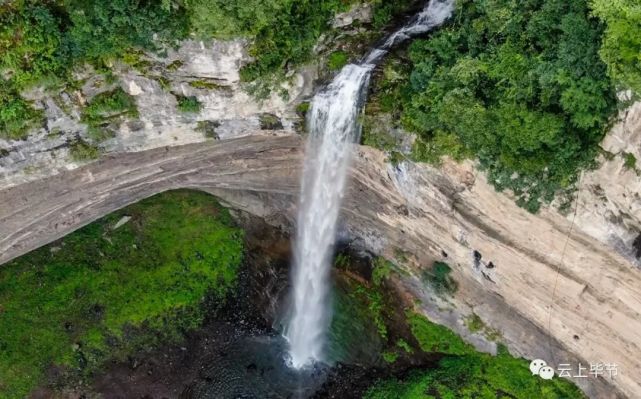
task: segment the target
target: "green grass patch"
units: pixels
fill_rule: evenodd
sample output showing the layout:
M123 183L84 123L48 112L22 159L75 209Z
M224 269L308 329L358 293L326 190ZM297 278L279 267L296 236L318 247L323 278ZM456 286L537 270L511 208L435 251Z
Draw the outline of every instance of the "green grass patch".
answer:
M522 359L514 358L504 351L496 356L480 354L456 357L446 357L441 360L438 367L430 370L415 371L402 380L392 379L379 382L363 396L367 399L428 399L455 398L459 399L500 398L530 399L534 398L549 399L577 399L585 397L579 389L566 380L557 378L547 381L531 374L528 362Z
M197 113L202 109L202 105L198 99L194 96L187 96L189 97L181 96L177 96L178 106L177 106L179 111L185 113Z
M420 347L424 352L431 353L439 353L453 355L462 355L474 353L474 348L463 340L456 334L448 328L432 322L423 316L416 313L408 313L407 318L409 324L413 335L418 342Z
M547 381L531 374L528 360L512 357L505 348L500 345L497 356L478 352L449 329L431 322L421 315L410 313L408 319L415 337L424 351L446 354L440 361L436 368L413 371L410 375L402 379L393 378L379 381L364 394L365 399L430 399L453 398L461 399L496 398L504 398L529 399L533 398L552 399L577 399L585 397L577 387L564 379L557 378Z
M372 271L372 281L374 285L378 286L388 278L392 272L394 268L394 264L382 257L375 257L372 263L373 270Z
M193 81L190 81L189 84L192 87L200 89L210 90L217 89L221 89L219 88L223 87L215 83L203 80L197 80Z
M51 244L31 252L3 266L0 270L0 398L23 398L38 384L42 382L47 369L55 365L75 375L85 375L97 369L106 359L123 359L133 351L152 347L159 341L178 340L183 332L201 324L204 312L201 305L207 296L221 303L234 287L242 256L242 231L235 227L229 213L210 196L199 192L177 191L157 195L109 215ZM126 215L132 219L115 230L114 226Z
M328 58L327 65L329 70L335 71L339 70L349 62L349 56L346 52L338 50L331 53Z
M385 342L380 333L378 325L375 320L380 319L380 308L370 306L371 295L361 283L350 278L346 277L340 279L333 295L333 315L329 331L329 347L331 360L338 361L366 359L374 361Z
M300 102L296 107L296 111L299 116L304 117L310 108L311 105L310 102Z

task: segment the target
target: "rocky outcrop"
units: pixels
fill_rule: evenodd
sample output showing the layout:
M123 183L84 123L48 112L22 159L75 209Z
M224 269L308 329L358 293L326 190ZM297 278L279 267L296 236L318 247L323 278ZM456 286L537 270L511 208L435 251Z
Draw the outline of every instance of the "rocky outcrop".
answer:
M35 180L75 168L84 163L73 158L69 148L80 139L96 146L103 154L138 151L154 148L200 142L217 138L221 139L235 137L260 129L260 116L266 113L274 116L282 127L290 129L299 119L294 110L301 97L311 93L313 74L304 69L294 74L267 98L259 100L247 91L247 86L240 81L239 69L251 60L246 51L247 43L241 40L201 42L187 40L177 49L168 49L166 55L135 53L130 56L130 65L120 63L112 66L113 76L98 73L88 66L75 74L75 87L52 93L36 87L23 95L34 102L35 107L43 110L45 118L43 126L32 131L25 140L0 140L0 188ZM81 120L83 109L97 94L112 90L118 86L134 98L139 117L122 119L108 128L113 136L103 140L95 140ZM178 108L179 97L196 97L202 107L197 113L181 112Z
M598 158L599 166L596 170L584 172L580 181L578 193L579 204L576 216L576 223L581 229L597 239L610 245L641 267L641 107L641 101L621 113L620 120L607 135L601 144L604 153Z
M384 154L370 148L358 147L352 169L351 184L344 203L341 236L360 248L392 258L402 270L399 284L411 297L422 299L422 310L436 320L454 329L480 348L492 351L495 344L481 332L469 332L464 321L473 314L478 315L514 353L530 358L541 358L552 364L617 363L618 375L612 380L606 377L575 379L592 398L641 397L641 272L631 261L549 209L535 216L517 207L509 197L497 193L470 164L445 164L441 171L424 165L402 164L394 167L386 163ZM11 205L0 207L0 262L4 262L64 235L116 209L161 191L183 187L203 190L218 196L232 207L259 216L271 224L291 228L295 211L302 157L302 139L296 135L262 132L239 138L111 156L90 165L43 180L25 184L0 191L0 203ZM451 298L437 295L421 279L422 271L430 267L435 259L450 263L459 288Z
M373 15L372 5L369 3L357 3L352 6L348 11L341 13L337 14L334 18L332 25L335 28L341 28L352 25L356 21L363 23L367 23L371 22Z

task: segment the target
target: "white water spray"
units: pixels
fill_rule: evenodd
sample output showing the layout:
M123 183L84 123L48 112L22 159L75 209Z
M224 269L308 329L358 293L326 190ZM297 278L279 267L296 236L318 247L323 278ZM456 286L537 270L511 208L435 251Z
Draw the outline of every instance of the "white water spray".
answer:
M360 64L350 64L344 67L329 85L314 97L308 116L309 138L307 144L294 253L293 300L293 314L285 332L290 345L291 364L298 369L316 361L323 361L327 329L330 321L329 290L330 285L329 276L341 201L346 183L346 177L353 145L359 139L360 127L358 122L371 72L375 65L389 49L412 36L426 32L445 21L453 10L453 0L432 0L426 8L401 29L393 34L379 47L370 52Z

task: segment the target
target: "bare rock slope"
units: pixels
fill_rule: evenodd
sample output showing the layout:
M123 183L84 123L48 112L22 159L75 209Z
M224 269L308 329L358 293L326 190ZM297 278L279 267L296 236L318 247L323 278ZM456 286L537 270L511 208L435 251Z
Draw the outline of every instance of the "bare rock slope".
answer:
M358 147L351 174L352 182L343 209L342 234L361 247L395 260L406 272L399 283L410 297L422 299L422 310L436 320L454 329L481 349L492 351L496 345L481 332L469 332L465 322L473 313L479 316L513 352L529 358L541 358L551 363L617 363L618 375L612 380L601 377L575 379L592 398L641 397L641 272L631 260L550 210L534 216L517 207L510 198L496 193L470 165L445 164L441 171L422 165L402 164L394 168L385 162L385 155L370 148ZM159 192L179 188L201 189L218 196L233 208L242 209L284 228L291 228L298 191L298 180L302 162L302 139L296 135L260 132L246 137L109 156L93 164L46 179L0 190L0 264L56 239L112 211ZM437 296L420 280L420 274L436 260L447 260L460 287L451 299Z

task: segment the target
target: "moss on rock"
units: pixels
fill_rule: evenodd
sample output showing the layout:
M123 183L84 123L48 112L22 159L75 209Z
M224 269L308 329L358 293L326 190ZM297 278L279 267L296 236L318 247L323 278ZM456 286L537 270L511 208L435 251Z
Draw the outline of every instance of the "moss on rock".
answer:
M206 297L222 302L235 285L243 251L242 231L234 225L228 212L207 194L187 191L177 191L157 195L109 215L51 244L31 252L3 266L0 272L0 398L23 398L44 379L46 371L53 366L77 378L96 370L108 359L123 359L133 351L153 347L156 343L180 339L183 332L201 325L204 312L201 305Z

